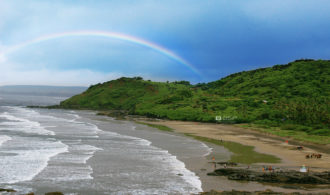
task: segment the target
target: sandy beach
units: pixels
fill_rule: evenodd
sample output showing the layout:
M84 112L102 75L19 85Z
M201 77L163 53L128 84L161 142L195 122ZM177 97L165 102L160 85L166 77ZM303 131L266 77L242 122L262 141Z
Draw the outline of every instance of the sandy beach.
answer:
M253 146L256 152L273 155L281 159L280 163L272 164L260 163L255 166L266 165L271 165L285 169L299 170L302 165L309 167L311 171L329 171L330 167L330 145L319 145L308 143L302 143L289 139L267 134L253 130L238 127L231 125L180 121L156 120L143 118L145 119L134 119L143 122L151 124L163 125L174 129L174 132L181 133L186 133L203 137L215 139L240 143L244 145ZM188 168L196 172L200 177L203 183L203 190L206 191L213 189L218 190L228 190L232 189L252 191L257 189L260 190L271 189L275 191L291 192L296 191L304 192L303 191L297 190L284 189L278 186L266 186L255 182L243 183L227 180L223 178L219 178L207 176L206 172L211 172L214 168L211 163L204 163L203 168L200 168L201 164L194 162L185 162ZM318 159L306 159L305 155L313 153L322 154L322 158ZM303 150L297 150L297 146L303 146ZM214 152L217 152L216 145L213 145L214 149ZM210 156L208 160L212 161Z
M199 136L215 139L240 143L244 145L254 146L256 151L261 153L270 154L279 157L283 161L276 166L295 167L299 167L304 164L305 165L316 170L330 170L330 145L319 146L308 143L300 143L289 139L263 133L253 130L238 127L231 125L204 123L195 122L175 121L170 121L164 120L156 121L144 120L144 122L155 124L164 125L174 129L175 132L183 133L187 133ZM306 159L305 156L313 153L322 154L322 158L318 159L315 158L311 159ZM303 150L297 150L296 146L303 146ZM288 139L288 143L284 142Z

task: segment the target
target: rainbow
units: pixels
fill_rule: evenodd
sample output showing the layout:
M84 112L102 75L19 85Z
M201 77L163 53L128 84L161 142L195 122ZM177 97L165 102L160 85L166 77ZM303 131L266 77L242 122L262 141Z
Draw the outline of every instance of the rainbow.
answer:
M160 53L177 62L187 67L192 71L198 75L201 76L200 72L191 64L187 61L173 52L161 46L149 41L140 38L125 34L121 33L104 31L70 31L72 32L67 32L51 34L47 35L41 36L37 38L20 43L7 48L3 53L6 55L17 51L21 49L30 45L37 44L41 42L47 41L60 38L76 36L92 36L103 37L120 40L129 42L140 45L144 47L149 48Z

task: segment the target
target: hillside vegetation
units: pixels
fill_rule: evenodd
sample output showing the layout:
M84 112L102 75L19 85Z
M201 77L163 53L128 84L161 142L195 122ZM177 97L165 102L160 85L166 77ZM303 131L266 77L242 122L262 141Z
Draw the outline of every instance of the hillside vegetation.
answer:
M89 87L85 92L62 102L59 107L63 108L109 110L125 110L130 114L142 115L150 117L164 118L172 120L182 120L208 122L216 122L215 117L220 115L218 122L225 123L245 123L268 129L276 132L280 129L292 132L297 131L302 132L306 135L330 136L329 126L330 122L330 61L318 60L299 60L285 65L276 65L272 67L240 72L210 83L200 83L192 86L188 81L170 82L159 82L145 81L141 77L129 78L125 77Z

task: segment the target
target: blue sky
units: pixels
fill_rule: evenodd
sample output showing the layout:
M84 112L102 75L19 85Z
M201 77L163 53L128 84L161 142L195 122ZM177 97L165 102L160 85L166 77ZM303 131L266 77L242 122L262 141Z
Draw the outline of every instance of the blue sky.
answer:
M0 85L15 84L74 85L88 85L113 79L123 76L141 76L145 78L160 81L188 80L193 83L213 81L235 72L286 63L301 58L330 59L330 1L324 0L222 0L142 0L138 1L130 0L104 0L92 1L60 0L56 1L40 0L0 0ZM9 53L7 49L19 44L42 36L73 31L99 31L119 33L145 40L165 48L190 63L199 73L194 72L191 68L153 49L130 42L98 36L79 36L58 38L31 44Z

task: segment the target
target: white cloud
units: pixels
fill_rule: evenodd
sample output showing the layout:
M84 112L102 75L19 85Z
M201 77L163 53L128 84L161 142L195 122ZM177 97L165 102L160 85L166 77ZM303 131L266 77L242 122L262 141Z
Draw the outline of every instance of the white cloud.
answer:
M0 52L0 64L5 62L6 60L6 58L4 54Z
M5 67L0 68L5 70L0 72L0 85L10 85L15 84L15 85L19 84L26 85L44 85L67 86L89 86L89 85L114 79L121 77L124 74L118 73L108 73L96 72L84 69L63 71L43 69L44 70L31 71L11 70Z
M149 79L153 81L170 81L183 80L176 77L157 75L151 73L143 72L128 73L114 72L100 72L87 69L61 70L42 69L38 70L23 70L14 68L16 64L12 64L5 62L7 63L0 63L0 86L5 85L40 85L63 86L89 86L98 83L102 83L111 80L117 79L121 77L129 77L142 76L145 80Z
M6 47L1 44L1 41L0 44L0 67L1 65L1 64L5 63L5 62L7 59L5 55Z

